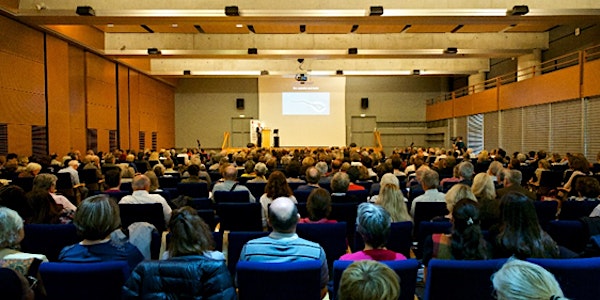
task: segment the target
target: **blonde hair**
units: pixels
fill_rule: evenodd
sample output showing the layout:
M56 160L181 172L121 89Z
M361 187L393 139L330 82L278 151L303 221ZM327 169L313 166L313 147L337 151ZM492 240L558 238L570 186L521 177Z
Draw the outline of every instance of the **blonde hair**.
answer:
M373 260L363 260L352 263L342 274L337 298L341 300L397 300L400 294L400 280L397 274L388 266Z
M472 192L470 187L464 184L456 184L446 193L445 198L446 205L449 212L452 212L455 204L459 201L463 199L470 199L476 202L478 201Z
M553 274L552 274L540 266L529 262L516 259L509 259L492 277L492 283L497 295L497 299L502 300L537 300L560 299L565 299L561 289Z
M398 186L391 184L386 184L381 186L379 194L377 198L376 203L385 209L390 215L393 222L397 222L412 221L412 219L408 212L407 206L406 206L403 195Z
M493 199L497 198L496 197L495 187L492 178L489 174L485 173L478 173L474 178L473 183L471 189L474 195L479 198Z

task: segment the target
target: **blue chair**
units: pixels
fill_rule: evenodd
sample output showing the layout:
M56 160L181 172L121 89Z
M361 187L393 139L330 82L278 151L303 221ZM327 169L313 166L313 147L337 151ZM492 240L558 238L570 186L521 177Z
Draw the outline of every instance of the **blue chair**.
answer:
M299 204L300 203L306 203L308 199L308 197L312 191L312 189L310 190L296 190L293 192L295 197Z
M395 222L391 223L390 232L390 236L386 245L387 249L400 253L402 253L406 258L410 257L410 251L412 244L412 237L413 223L409 221L404 222ZM364 249L364 242L361 236L356 231L355 235L354 246L353 251L358 251Z
M82 240L77 234L76 227L72 224L26 224L24 227L25 236L21 244L21 249L23 252L32 253L43 254L47 257L49 261L57 261L61 250L66 246L78 243Z
M261 211L262 207L260 203L252 203L249 202L245 203L218 203L216 206L216 211L220 221L220 231L228 230L233 231L262 231L262 218Z
M384 264L385 264L396 272L400 279L400 290L401 292L399 300L413 300L415 295L417 272L420 265L416 259L407 259L409 260L393 261L379 261ZM343 272L354 261L346 261L336 260L333 264L333 289L330 293L330 299L336 299L342 274Z
M419 227L422 221L426 221L427 222L431 220L435 217L448 215L448 211L445 202L416 202L412 204L415 205L414 214L413 219L415 228L414 229L415 233L418 233Z
M355 198L357 200L354 200L360 203L365 202L366 202L370 192L370 190L357 190L355 191L350 191L346 192L346 195L351 198Z
M247 182L245 185L250 191L255 198L258 199L265 193L266 182Z
M491 275L501 268L507 259L479 260L452 260L432 259L429 263L427 273L427 277L424 294L424 300L455 300L476 299L480 300L493 299L493 288L491 280Z
M214 210L210 209L199 209L198 208L197 213L204 221L209 227L212 231L214 231L217 223L216 221L215 214Z
M562 259L526 259L541 266L553 274L557 280L565 296L570 299L600 299L600 286L598 283L600 279L599 275L600 265L600 257L592 258Z
M154 225L159 232L165 231L166 227L162 204L158 203L151 203L147 204L119 204L121 221L122 227L126 228L133 223L138 222L147 222Z
M39 271L47 293L47 300L84 299L95 299L99 300L110 299L121 299L121 289L129 275L130 271L126 261L106 261L108 262L86 263L44 263L40 265Z
M556 220L556 216L558 211L558 201L534 201L533 203L535 208L539 223L545 231L550 221Z
M336 223L327 223L317 224L305 223L297 224L296 231L299 237L319 244L324 249L328 263L329 270L332 270L333 262L346 253L347 247L346 230L346 226L345 222L340 222Z
M217 232L213 231L212 233L214 242L215 242L215 250L218 251L222 252L223 250L223 233L221 232Z
M235 276L235 272L236 264L238 263L241 251L244 245L250 240L255 239L266 236L270 233L269 232L257 231L231 231L228 236L227 261L228 268L232 275Z
M296 190L299 186L304 185L307 183L305 182L289 182L288 184L292 190L292 191Z
M214 191L213 193L213 197L215 201L215 203L248 203L250 200L250 193L247 191Z
M179 182L176 186L179 193L179 195L183 195L188 196L194 198L209 198L209 193L208 184L204 182L187 183L183 183Z
M195 209L199 210L202 209L212 209L213 205L211 200L208 198L192 198L188 204Z
M122 182L120 186L120 190L125 191L127 191L131 193L133 190L132 186L132 182Z
M160 188L176 188L180 180L180 177L176 176L162 176L158 178Z
M320 279L321 265L318 260L309 260L307 261L301 261L285 263L252 262L244 261L240 261L237 265L237 275L238 295L240 300L249 299L276 300L283 299L292 300L296 299L301 300L320 300L321 284Z
M358 203L351 203L332 203L332 209L330 214L329 219L336 220L339 222L346 222L346 233L349 245L354 245L354 235L356 228L356 224Z
M130 195L133 193L129 191L112 191L110 192L104 192L104 194L106 194L110 197L115 199L116 203L117 203L125 196Z
M559 246L563 246L577 253L579 253L583 251L589 238L587 230L582 222L578 220L557 220L555 221L551 221L548 225L547 232Z
M594 208L599 205L600 202L594 201L562 201L559 217L560 220L576 220L582 217L586 217L590 215Z

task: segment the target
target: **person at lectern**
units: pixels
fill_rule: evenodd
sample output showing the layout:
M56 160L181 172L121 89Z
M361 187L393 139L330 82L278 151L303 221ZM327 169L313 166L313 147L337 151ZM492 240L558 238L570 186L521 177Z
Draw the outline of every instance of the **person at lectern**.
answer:
M262 128L259 123L259 125L256 127L257 143L257 147L262 147Z

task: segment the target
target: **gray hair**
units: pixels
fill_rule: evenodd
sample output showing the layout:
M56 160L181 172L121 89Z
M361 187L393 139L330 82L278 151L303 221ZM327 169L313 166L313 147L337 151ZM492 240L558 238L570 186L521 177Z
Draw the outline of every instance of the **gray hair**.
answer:
M11 209L4 207L0 207L0 248L7 248L15 246L20 242L20 236L19 232L23 227L23 221L17 212Z
M439 175L436 171L431 169L428 169L423 172L421 179L421 183L424 189L425 188L430 189L434 189L438 187L439 185Z
M326 162L321 162L323 161L319 162L315 165L315 166L322 176L323 176L327 173L328 169L328 166Z
M49 190L51 187L56 185L57 178L55 175L46 173L41 173L43 174L39 174L34 178L33 187L34 190L40 189L41 190Z
M474 171L474 167L472 163L468 161L464 161L459 164L458 169L459 173L461 177L466 179L470 179L473 177Z
M256 175L261 176L265 175L267 173L268 169L266 165L264 163L260 162L255 165L254 169L256 173Z
M337 172L332 178L330 185L331 187L332 192L347 192L350 181L349 175L343 172Z
M511 184L520 185L522 180L522 175L521 171L512 169L506 169L504 172L504 179L509 181Z
M380 206L369 203L363 203L359 205L357 215L357 231L363 239L364 243L376 248L385 245L390 234L391 218L388 212Z
M383 175L380 181L380 186L382 187L386 185L387 184L391 184L396 186L399 188L400 188L400 184L398 179L397 176L391 173L387 173Z
M552 274L540 266L529 262L516 259L509 259L502 267L499 271L492 275L492 283L497 295L497 299L502 300L524 300L547 299L559 299L554 297L559 297L565 299L559 284L553 274Z
M495 176L499 174L497 173L503 169L503 164L498 161L494 161L492 162L491 162L488 168L488 171L490 174Z

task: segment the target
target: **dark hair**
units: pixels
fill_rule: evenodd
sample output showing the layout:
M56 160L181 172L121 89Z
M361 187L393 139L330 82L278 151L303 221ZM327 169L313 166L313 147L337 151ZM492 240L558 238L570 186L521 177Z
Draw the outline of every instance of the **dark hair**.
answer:
M192 164L188 166L187 170L190 176L197 176L199 175L200 167L198 165Z
M548 234L543 231L538 221L533 201L523 194L515 192L510 192L502 197L500 206L501 220L500 232L496 238L496 241L501 251L505 251L509 256L513 255L520 259L524 259L532 257L537 258L554 258L558 257L558 248L556 244Z
M20 187L16 185L9 185L0 187L0 205L11 209L15 211L20 215L23 220L29 220L33 214L32 209L28 203L25 191Z
M119 208L115 201L110 199L108 195L103 194L85 198L77 210L73 221L78 233L82 238L90 240L101 240L107 237L110 233L119 228L121 224Z
M460 200L454 205L452 213L453 222L452 245L452 256L458 260L478 260L487 259L485 242L481 231L480 224L479 211L477 202L466 198Z
M33 214L32 218L30 220L32 224L60 224L60 217L63 209L62 205L56 203L51 195L47 191L41 190L33 190L27 194L27 198L30 206L32 208Z
M569 160L569 165L572 169L576 171L580 171L584 173L589 173L589 163L583 154L575 154L571 156L570 156L568 160Z
M189 255L200 254L214 249L214 241L210 229L203 219L198 215L196 210L188 206L187 206L174 210L168 225L171 236L169 247L169 255L173 257Z
M294 159L289 162L285 169L286 175L286 176L290 178L296 178L300 176L301 168L301 163Z
M309 194L306 206L308 213L310 221L317 221L328 217L331 211L331 197L330 193L326 190L322 188L316 188Z
M106 172L105 177L105 182L109 188L118 187L121 181L121 173L120 169L111 169Z
M581 176L576 180L575 189L582 197L589 198L597 198L600 194L600 185L599 181L595 178L590 176Z
M265 187L265 192L268 197L274 200L279 197L288 197L293 195L293 192L290 187L286 180L285 176L282 172L278 171L274 171L269 177L267 183Z

